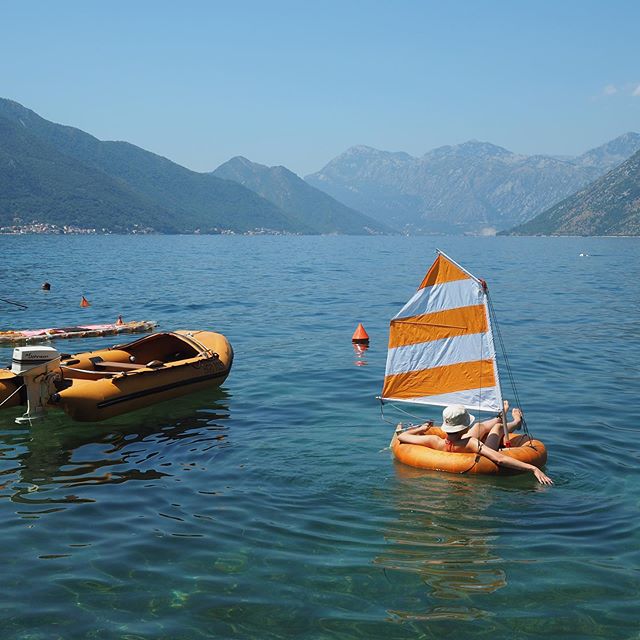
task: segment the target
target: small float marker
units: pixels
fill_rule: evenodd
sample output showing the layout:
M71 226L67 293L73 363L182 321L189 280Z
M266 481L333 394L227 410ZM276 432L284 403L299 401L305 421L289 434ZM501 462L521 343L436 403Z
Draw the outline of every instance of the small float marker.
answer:
M362 324L363 323L359 323L352 337L352 342L358 344L369 344L369 337Z
M124 322L122 316L123 315L118 315L117 319L115 323L116 326L120 326L124 324Z
M80 307L81 307L85 308L90 306L90 304L87 299L83 296L81 298Z

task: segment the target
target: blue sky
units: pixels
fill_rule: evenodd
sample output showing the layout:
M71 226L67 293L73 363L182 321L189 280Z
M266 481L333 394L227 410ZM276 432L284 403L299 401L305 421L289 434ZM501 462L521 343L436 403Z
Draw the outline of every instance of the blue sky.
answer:
M479 138L521 153L577 154L630 130L640 131L640 2L571 0L433 2L425 1L272 0L256 1L70 1L0 0L0 96L18 101L48 119L78 127L102 139L126 140L198 171L209 171L236 154L267 165L283 164L300 175L311 173L354 144L420 155L437 146Z

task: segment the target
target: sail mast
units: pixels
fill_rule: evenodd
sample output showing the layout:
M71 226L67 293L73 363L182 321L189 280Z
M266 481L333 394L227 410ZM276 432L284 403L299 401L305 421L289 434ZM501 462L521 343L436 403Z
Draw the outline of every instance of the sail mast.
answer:
M484 288L486 287L486 283L482 280L474 275L463 267L449 256L439 249L436 249L436 253L441 256L451 263L457 268Z
M482 288L484 295L484 303L488 329L487 336L493 345L492 313L490 313L489 300L489 293L488 286L485 280L476 277L439 249L436 249L437 253L443 256L476 281ZM504 410L504 404L497 358L495 354L495 344L492 348L494 355L494 374L496 385L497 399L500 406L500 413L503 430L505 447L509 442L509 437L506 412Z
M492 319L489 304L489 293L488 286L485 280L476 277L442 251L436 248L436 252L444 257L455 265L478 283L482 288L484 295L484 303L488 329L488 336L492 343L493 339ZM506 413L503 408L503 397L498 366L497 357L494 357L494 374L496 383L497 399L501 408L500 413L502 417L502 423L504 435L504 442L508 443L508 433ZM495 355L495 344L493 350Z
M499 373L497 357L495 354L495 346L494 349L494 373L496 384L497 397L500 407L500 414L502 422L505 446L508 446L509 440L506 412L503 405L503 397ZM484 293L484 302L487 319L488 329L488 334L493 343L492 314L490 313L489 300L489 292L488 287L485 281L481 279Z
M484 295L484 303L487 320L489 340L493 341L492 316L489 305L489 292L487 284L484 280L477 278L438 249L437 252L445 257L475 280L481 285ZM500 413L503 430L505 446L508 446L509 438L506 412L504 411L503 398L498 366L497 357L495 357L495 345L494 348L494 373L496 384L497 397L500 407Z

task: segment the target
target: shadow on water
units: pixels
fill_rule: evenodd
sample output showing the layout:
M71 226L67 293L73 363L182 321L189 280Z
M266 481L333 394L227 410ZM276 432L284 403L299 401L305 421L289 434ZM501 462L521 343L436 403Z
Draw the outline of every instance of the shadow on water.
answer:
M15 503L26 505L51 505L53 511L66 503L94 502L94 498L77 496L78 488L119 484L131 481L153 481L173 474L172 463L164 454L167 449L182 442L196 448L201 455L208 456L225 445L227 430L225 422L229 417L228 394L222 390L201 392L98 423L75 423L61 412L52 411L43 419L35 421L27 428L12 421L23 409L4 413L0 422L0 497L7 497Z

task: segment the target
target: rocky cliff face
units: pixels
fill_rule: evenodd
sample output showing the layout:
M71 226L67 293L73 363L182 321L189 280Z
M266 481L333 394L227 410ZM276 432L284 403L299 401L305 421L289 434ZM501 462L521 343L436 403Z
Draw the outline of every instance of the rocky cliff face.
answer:
M591 166L599 168L603 173L612 169L621 164L638 150L640 150L640 133L629 132L609 142L588 151L586 153L571 160L575 164L581 166Z
M550 156L522 156L486 142L471 141L463 144L436 148L418 159L405 153L391 153L363 146L353 147L329 163L319 172L306 177L307 181L345 203L405 231L433 233L488 232L507 228L526 221L599 177L615 164L621 162L640 148L640 134L627 134L578 157L561 159Z
M530 221L506 233L516 235L640 235L640 151L629 159L584 189L557 204Z

